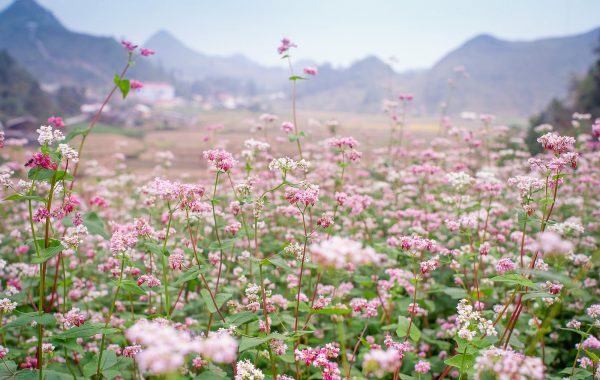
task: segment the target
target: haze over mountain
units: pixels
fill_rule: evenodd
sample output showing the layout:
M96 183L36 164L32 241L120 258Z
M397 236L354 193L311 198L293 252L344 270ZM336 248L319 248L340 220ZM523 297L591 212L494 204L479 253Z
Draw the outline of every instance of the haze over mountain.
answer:
M551 98L566 96L571 80L584 74L594 61L594 49L600 41L600 28L582 34L529 41L507 41L488 35L478 35L444 56L431 68L397 74L387 63L375 56L368 56L346 67L339 68L328 64L319 66L319 75L299 84L298 96L301 106L314 109L357 112L379 112L383 99L407 92L414 93L415 99L412 109L421 114L436 114L448 91L447 80L456 76L455 67L464 66L469 75L466 79L457 80L450 106L452 114L466 110L514 116L528 116L542 109ZM17 0L0 14L0 50L5 49L43 83L62 83L107 84L124 62L124 52L118 41L108 37L98 37L69 31L48 11L32 0ZM245 95L264 94L280 90L289 91L288 72L284 62L278 67L265 67L242 55L222 56L211 56L192 49L165 30L161 30L154 34L145 45L156 50L158 54L150 60L139 59L131 75L141 80L175 80L179 88L189 88L193 83L199 92L215 91L239 92ZM295 70L300 73L303 66L299 62Z
M6 50L40 81L45 83L68 84L110 84L116 71L123 67L126 61L126 53L117 41L111 37L101 37L68 31L52 13L33 0L16 0L0 13L0 50ZM163 79L167 76L150 63L139 60L130 72L140 79L155 78Z

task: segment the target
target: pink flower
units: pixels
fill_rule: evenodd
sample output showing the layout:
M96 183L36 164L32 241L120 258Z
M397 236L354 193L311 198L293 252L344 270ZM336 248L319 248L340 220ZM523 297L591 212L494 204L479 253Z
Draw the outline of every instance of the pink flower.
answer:
M48 123L53 125L54 127L59 128L64 127L65 125L61 117L57 117L53 116L47 119L47 121Z
M402 94L398 96L401 101L407 101L405 102L412 101L414 97L414 96L411 94Z
M289 51L290 48L297 47L297 46L294 42L293 44L289 38L283 38L281 41L280 45L277 50L280 55L285 53Z
M139 91L140 90L144 87L143 83L137 80L131 80L130 83L130 88L135 91Z
M126 50L131 53L135 51L138 46L129 41L125 40L124 39L121 43Z
M512 271L516 269L516 264L509 258L506 257L499 260L496 265L496 269L499 274L503 274L507 272Z
M72 308L65 316L66 326L71 327L75 326L77 327L84 324L85 322L85 314L81 312L79 308Z
M283 122L281 126L282 130L286 133L290 133L294 131L294 125L292 122L286 121L287 122Z
M422 374L425 374L429 372L431 368L430 363L424 360L421 360L414 366L415 372Z
M597 118L592 126L592 133L594 137L599 138L600 138L600 118Z
M315 76L319 73L318 72L317 68L313 67L307 67L303 69L303 72L307 75Z
M554 151L555 154L561 154L573 149L575 144L575 138L568 136L561 136L554 132L550 132L538 138L537 141L542 145L544 149Z
M140 54L145 57L148 57L155 54L155 51L147 48L142 48L144 47L140 48Z
M34 167L39 167L45 169L56 169L56 164L51 162L51 158L48 154L44 154L37 152L39 153L34 153L32 157L25 165L27 167L36 168Z
M233 157L232 154L222 149L211 149L213 150L203 151L203 158L212 163L215 168L224 172L228 172L231 168L232 169L236 162Z

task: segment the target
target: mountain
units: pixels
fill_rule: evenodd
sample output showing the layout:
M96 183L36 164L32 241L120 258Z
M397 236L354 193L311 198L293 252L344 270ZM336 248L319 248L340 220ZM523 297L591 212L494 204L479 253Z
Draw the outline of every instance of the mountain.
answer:
M334 111L363 112L379 112L384 98L394 98L401 93L413 93L415 97L410 112L427 115L437 115L442 101L448 97L448 79L456 77L455 67L464 66L469 77L456 80L456 88L451 94L449 114L457 114L465 110L511 116L528 116L538 112L554 97L566 97L573 79L581 77L594 62L593 50L600 41L600 28L573 36L540 39L531 41L507 41L488 35L476 36L444 56L429 69L399 73L376 56L367 56L346 67L335 67L329 64L319 65L319 75L298 85L298 100L301 107ZM117 41L109 37L100 37L68 31L52 13L38 5L34 0L16 0L0 14L0 50L5 49L40 82L46 84L107 85L124 63L127 54ZM161 30L148 39L146 46L157 51L157 55L148 60L139 58L129 75L135 79L148 80L168 80L175 82L180 95L212 95L225 93L250 96L282 91L289 95L288 70L283 63L278 67L265 67L240 54L228 56L212 56L192 49L168 32ZM300 73L309 62L296 62L296 72Z
M449 100L449 113L456 114L466 110L510 116L528 116L543 109L552 98L566 97L573 80L583 76L595 60L594 50L600 43L600 28L574 36L541 39L532 41L507 41L488 35L479 35L447 54L429 69L415 72L394 73L390 66L378 58L371 56L358 61L344 69L334 69L329 65L319 66L319 76L303 85L299 95L302 106L310 108L317 106L321 109L373 112L379 110L384 98L393 98L400 93L407 92L415 94L415 99L411 107L417 114L434 115L439 112L440 104L447 99L449 90L447 84L450 78L455 85ZM458 66L464 68L466 75L462 75L463 71L457 71ZM395 95L390 97L390 89Z
M39 83L5 51L0 51L0 122L5 121L11 118L26 115L32 115L39 118L47 118L55 108L52 99L40 87Z
M178 79L186 81L199 81L218 78L228 78L260 84L262 90L272 90L279 87L286 79L284 70L280 68L270 68L257 64L241 54L221 57L206 55L191 49L167 31L161 29L146 41L144 45L161 53L156 56L156 62L169 71Z
M600 27L586 33L566 37L548 38L531 41L510 41L499 39L489 35L480 35L468 41L442 58L426 73L421 90L424 103L430 107L440 103L446 95L447 89L441 84L454 75L454 67L464 66L469 76L466 80L458 80L456 95L451 101L455 110L472 110L505 114L529 115L542 109L554 97L562 98L567 95L572 80L583 76L595 60L594 50L600 43Z
M99 37L68 31L53 14L32 0L16 0L0 13L0 50L5 50L42 83L57 84L104 84L111 83L113 75L124 66L128 55L116 40L110 37ZM131 69L130 76L140 79L163 79L167 76L154 65L139 58L135 66Z

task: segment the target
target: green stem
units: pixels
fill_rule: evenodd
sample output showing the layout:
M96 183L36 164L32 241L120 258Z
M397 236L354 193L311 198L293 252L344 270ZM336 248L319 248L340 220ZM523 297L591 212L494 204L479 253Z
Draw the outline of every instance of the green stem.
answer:
M167 201L167 205L169 210L169 216L165 238L163 245L162 253L161 258L162 258L163 274L163 278L165 298L165 311L167 315L167 319L171 320L171 314L169 298L168 283L168 277L167 273L168 269L168 265L165 253L171 227L172 219L172 211L169 203Z
M125 255L123 254L121 262L121 268L118 285L113 298L110 309L103 331L101 340L101 344L100 348L96 374L96 379L101 379L100 373L101 367L102 358L105 344L105 330L108 326L111 320L111 318L114 312L116 302L122 283L123 276L125 263Z

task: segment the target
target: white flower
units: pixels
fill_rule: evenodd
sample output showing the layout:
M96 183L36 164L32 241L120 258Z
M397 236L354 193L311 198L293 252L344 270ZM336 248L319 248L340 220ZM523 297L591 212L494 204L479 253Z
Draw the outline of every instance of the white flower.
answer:
M79 161L78 152L66 144L59 144L58 148L63 158L69 160L74 163L76 163Z
M0 312L6 314L11 312L14 311L17 306L17 303L12 301L7 298L4 298L0 300Z

